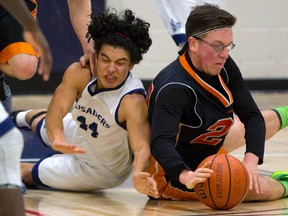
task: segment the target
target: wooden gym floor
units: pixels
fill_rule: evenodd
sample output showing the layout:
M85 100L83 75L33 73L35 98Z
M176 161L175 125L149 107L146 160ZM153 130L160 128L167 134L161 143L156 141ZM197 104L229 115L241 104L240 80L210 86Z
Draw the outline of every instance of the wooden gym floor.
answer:
M114 189L105 190L91 193L84 193L66 192L51 190L28 190L24 196L26 212L27 216L37 215L40 216L81 216L104 215L142 216L143 215L151 216L182 215L288 215L288 198L269 202L260 202L242 203L230 210L223 211L213 210L203 204L199 201L190 202L186 201L161 201L149 200L146 196L136 193L132 186L131 177L123 185ZM265 160L263 165L259 166L260 171L265 174L269 174L274 171L279 170L288 170L288 128L286 128L271 139L266 142ZM288 92L252 92L254 98L261 109L267 109L288 104ZM30 95L28 96L13 96L13 106L15 110L22 109L44 108L48 105L51 95L45 96ZM241 159L245 149L241 148L231 153L235 156Z

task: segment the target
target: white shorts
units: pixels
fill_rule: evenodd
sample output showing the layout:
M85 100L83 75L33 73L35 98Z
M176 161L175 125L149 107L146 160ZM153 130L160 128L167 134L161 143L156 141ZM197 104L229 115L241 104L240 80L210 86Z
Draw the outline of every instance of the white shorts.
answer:
M158 13L168 31L168 32L175 42L178 45L186 42L185 27L186 22L189 15L193 8L197 5L201 5L205 3L210 3L214 4L219 5L220 0L183 0L179 1L175 0L157 0L157 7Z
M0 185L15 185L21 187L22 183L21 184L20 164L20 160L23 148L24 142L22 134L14 125L12 121L8 116L8 115L3 106L0 102Z
M73 136L74 136L77 125L73 119L71 113L69 113L63 118L63 122L64 132L65 138L68 143L71 143L72 141ZM37 130L37 132L40 137L44 143L45 144L50 147L51 147L51 143L47 135L46 130L46 124L45 119L44 119L42 124L37 126ZM42 127L38 128L40 126Z
M108 177L104 175L98 170L88 164L84 161L78 159L75 154L55 154L42 159L36 163L32 171L32 175L33 179L36 183L57 189L75 191L91 191L100 189L111 188L118 186L124 182L129 176L130 172L122 176L110 176ZM76 124L72 118L70 112L63 120L65 137L67 142L70 143L75 132ZM42 140L44 141L46 145L51 146L51 144L47 136L45 128L45 119L41 126L40 132Z

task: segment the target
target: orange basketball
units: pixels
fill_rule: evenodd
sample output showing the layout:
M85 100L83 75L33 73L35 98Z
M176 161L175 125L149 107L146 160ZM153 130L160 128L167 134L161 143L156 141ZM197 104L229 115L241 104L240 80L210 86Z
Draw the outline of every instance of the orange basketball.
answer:
M210 161L212 162L210 167L214 172L209 179L202 183L197 184L194 189L202 202L208 206L214 209L230 209L242 202L247 193L249 185L249 179L247 171L245 167L240 160L230 155L224 154L216 154L210 156L205 159L199 164L198 168L203 166L206 162Z

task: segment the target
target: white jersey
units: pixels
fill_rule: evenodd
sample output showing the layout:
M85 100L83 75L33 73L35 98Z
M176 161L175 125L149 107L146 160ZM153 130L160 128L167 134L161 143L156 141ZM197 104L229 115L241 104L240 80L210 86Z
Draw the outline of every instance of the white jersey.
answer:
M125 83L122 85L114 89L96 90L96 79L91 81L83 92L72 113L72 117L78 126L72 141L72 143L76 143L81 148L87 149L88 154L76 155L81 160L85 160L86 162L100 170L104 174L109 176L114 175L122 175L127 172L127 167L131 166L132 158L132 154L128 140L128 134L126 129L119 125L118 118L118 111L121 101L125 95L137 92L145 92L144 88L140 80L130 73Z
M121 101L125 95L137 92L145 94L145 90L141 81L130 72L124 83L117 87L112 89L106 89L96 90L96 78L91 81L86 87L77 103L76 103L71 115L67 115L64 119L64 131L67 142L74 144L86 150L86 154L60 155L54 155L40 162L39 168L35 167L34 180L39 178L38 182L54 188L72 190L93 190L118 186L130 175L132 167L133 155L128 140L128 134L125 126L121 126L118 120L118 111ZM46 144L50 145L45 129L45 120L41 130L41 137Z
M188 17L193 8L197 5L202 5L206 3L214 4L218 5L220 4L220 0L157 0L157 7L158 13L162 20L170 35L178 46L185 43L187 39L186 40L185 29L185 25Z

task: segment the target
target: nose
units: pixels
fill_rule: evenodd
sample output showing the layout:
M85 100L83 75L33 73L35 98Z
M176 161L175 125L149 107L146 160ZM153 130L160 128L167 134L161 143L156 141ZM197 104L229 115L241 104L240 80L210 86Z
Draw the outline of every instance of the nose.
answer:
M115 65L112 63L108 65L107 69L109 73L113 73L115 70Z

